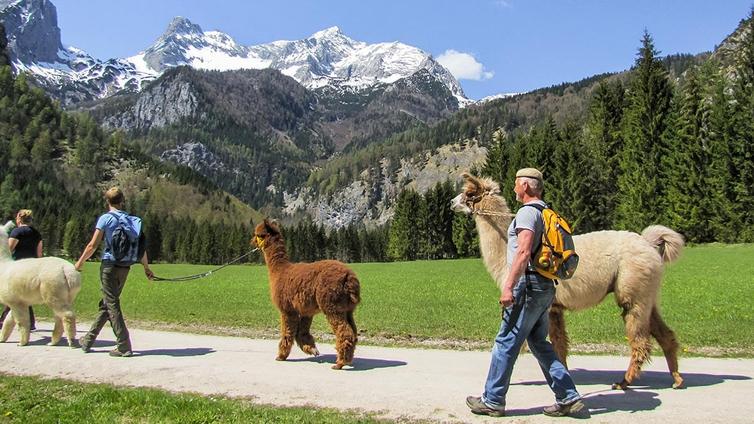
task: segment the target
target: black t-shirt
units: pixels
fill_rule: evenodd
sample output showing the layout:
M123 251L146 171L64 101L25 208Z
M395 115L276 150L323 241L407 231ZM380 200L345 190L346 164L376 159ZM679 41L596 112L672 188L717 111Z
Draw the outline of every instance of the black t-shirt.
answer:
M42 238L40 233L32 227L28 226L22 226L12 230L9 237L19 240L13 253L13 259L16 260L28 258L37 258L37 247Z

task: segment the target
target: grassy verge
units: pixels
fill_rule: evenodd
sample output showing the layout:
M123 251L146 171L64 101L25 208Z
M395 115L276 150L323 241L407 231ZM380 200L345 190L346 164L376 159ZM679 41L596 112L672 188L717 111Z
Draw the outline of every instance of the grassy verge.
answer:
M356 319L363 343L391 345L435 345L462 348L488 348L499 324L498 292L479 259L352 265L361 281L363 302L357 310ZM661 301L664 319L677 334L685 353L709 356L753 356L754 310L749 302L754 296L754 260L754 245L705 245L687 248L680 261L667 267ZM250 265L228 267L204 279L180 283L150 283L144 277L140 266L134 266L122 297L123 310L128 321L141 326L169 328L188 331L277 337L278 315L269 298L266 267ZM577 352L604 352L624 351L626 345L622 318L611 294L602 304L586 311L567 314L568 331ZM87 263L84 272L84 287L76 302L77 314L82 321L93 318L99 298L98 263ZM212 266L155 264L152 269L162 277L187 275L210 270ZM315 337L327 337L330 332L323 316L314 319ZM49 312L40 307L37 315L49 317Z
M84 384L58 379L43 379L0 374L0 422L37 423L72 423L85 421L92 423L264 423L375 423L380 421L363 414L344 412L327 409L301 408L285 408L255 404L247 400L229 399L221 397L208 397L192 394L175 394L161 390L140 388L121 388L100 384Z

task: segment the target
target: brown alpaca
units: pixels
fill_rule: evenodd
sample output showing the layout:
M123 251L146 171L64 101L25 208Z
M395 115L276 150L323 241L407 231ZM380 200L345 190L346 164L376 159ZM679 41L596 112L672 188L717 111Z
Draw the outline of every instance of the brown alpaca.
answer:
M573 277L557 286L555 299L549 313L549 336L556 352L564 365L568 351L568 340L565 328L564 311L585 309L599 304L611 291L621 309L632 354L629 366L622 381L615 383L612 387L625 389L639 376L643 363L649 360L652 346L650 335L659 342L674 380L673 387L680 388L684 382L678 371L677 352L679 345L674 333L661 319L659 307L659 295L664 263L674 261L679 255L684 243L680 234L656 224L645 229L641 235L626 231L601 231L575 236L574 243L580 258L578 269ZM479 178L464 173L465 185L462 192L451 201L453 211L474 215L480 239L480 246L486 268L498 285L504 282L507 272L507 230L513 217L500 193L498 184L487 178Z
M277 223L266 220L256 226L252 242L263 252L269 275L271 300L281 313L281 336L278 353L276 360L283 361L289 356L294 340L305 353L317 356L319 352L310 331L313 316L321 311L326 317L336 337L337 360L332 369L339 369L352 363L357 340L357 331L353 313L360 300L360 284L354 272L342 263L334 260L325 260L312 263L291 263L288 258L283 237Z

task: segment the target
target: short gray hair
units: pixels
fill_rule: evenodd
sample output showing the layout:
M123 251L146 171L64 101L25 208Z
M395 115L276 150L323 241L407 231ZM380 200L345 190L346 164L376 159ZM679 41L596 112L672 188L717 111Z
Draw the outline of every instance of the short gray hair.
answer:
M537 179L529 177L518 177L524 180L527 184L530 189L535 193L533 194L541 195L543 191L543 182Z

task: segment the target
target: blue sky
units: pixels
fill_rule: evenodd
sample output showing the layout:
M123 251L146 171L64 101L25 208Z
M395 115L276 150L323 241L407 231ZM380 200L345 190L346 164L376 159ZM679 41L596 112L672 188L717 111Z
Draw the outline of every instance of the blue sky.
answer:
M499 93L522 92L567 81L575 81L598 73L624 70L632 65L645 27L652 35L661 54L701 52L714 49L750 12L754 0L633 0L629 1L593 0L325 0L279 0L257 1L227 0L132 0L126 1L78 0L51 0L57 7L63 43L78 47L101 59L130 56L151 45L174 16L185 16L206 30L218 30L228 33L239 43L247 45L304 38L319 30L336 25L349 37L370 43L398 41L418 47L439 59L456 75L468 97L475 99Z

